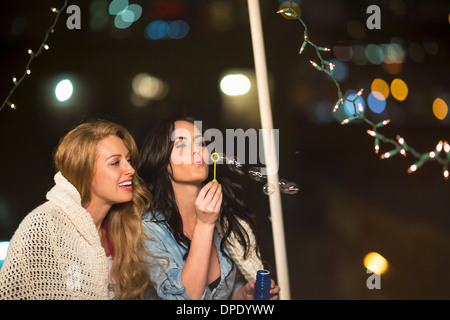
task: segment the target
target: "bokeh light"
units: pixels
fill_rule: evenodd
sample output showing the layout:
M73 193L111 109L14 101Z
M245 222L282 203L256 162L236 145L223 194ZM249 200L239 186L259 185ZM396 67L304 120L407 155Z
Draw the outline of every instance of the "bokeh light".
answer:
M375 78L372 82L371 87L371 91L375 91L380 93L385 98L383 99L387 99L389 95L389 86L386 81L380 78Z
M370 63L380 65L383 61L384 57L382 48L380 46L373 44L368 44L365 49L365 54L367 59Z
M348 34L353 38L359 40L363 39L366 35L366 27L360 21L356 20L349 20L346 25Z
M446 102L442 99L440 98L436 98L434 102L432 107L433 113L436 118L440 120L444 120L446 117L448 113L448 106Z
M55 95L57 99L61 102L69 100L71 98L73 91L73 87L72 82L68 79L64 79L59 82L56 86L55 91Z
M9 245L9 241L4 241L0 242L0 269L3 263L5 258L6 258L7 252Z
M382 44L381 47L382 48L384 57L383 58L385 63L392 64L400 64L404 62L406 55L406 51L403 47L403 46L398 43L389 43L387 44Z
M351 60L353 54L352 49L353 48L347 45L337 45L333 47L333 52L336 57L340 60L346 62Z
M128 5L128 0L113 0L110 4L108 10L111 15L116 15L123 11Z
M388 266L388 262L383 256L376 252L369 252L365 257L363 262L365 267L373 273L378 274L382 274L387 271Z
M114 20L114 26L118 29L125 29L129 27L141 17L142 13L142 7L137 4L129 4L127 0L113 0L110 4L108 8L108 12L112 15L116 16Z
M167 96L168 90L168 86L166 82L154 76L152 76L146 73L139 73L133 78L132 83L132 88L133 92L136 96L142 98L146 103L146 100L161 100ZM134 103L137 105L141 105L139 103ZM136 102L139 100L134 100Z
M357 91L353 90L348 90L345 95L344 108L344 110L347 115L347 116L351 116L355 115L355 111L359 114L359 110L358 109L360 103L362 107L364 111L366 106L366 105L364 100L361 95L354 103L346 100L353 100L357 95ZM355 110L355 105L356 105L357 110Z
M108 4L107 0L94 0L90 2L89 11L89 23L91 30L96 31L100 31L104 29L107 25L109 20L109 16L107 12L108 10Z
M367 59L365 53L365 48L363 45L359 44L355 44L351 46L352 52L352 60L355 64L360 65L364 65L367 63Z
M337 59L330 59L329 62L333 64L334 64L334 75L337 81L340 82L341 82L347 79L348 77L349 72L348 69L347 64Z
M386 105L386 100L385 98L380 92L376 91L372 91L369 95L367 99L367 101L369 109L378 114L382 113L385 109Z
M280 4L279 9L280 10L282 10L286 8L292 7L292 8L296 14L300 17L301 15L301 9L298 4L293 1L292 2L288 1L284 1ZM297 18L290 15L284 14L286 13L281 13L282 17L288 20L298 19Z
M399 101L404 101L406 98L408 94L408 87L404 81L402 79L396 78L391 82L391 86L390 87L391 93L394 98Z
M168 21L160 20L155 20L148 24L145 30L145 37L150 40L169 40L173 39L176 40L184 38L188 33L190 28L188 23L183 20Z
M425 52L423 48L419 43L413 42L409 44L408 49L408 53L410 58L414 61L419 63L424 61L425 57Z
M221 79L220 83L220 87L221 91L227 95L232 96L245 95L251 88L251 83L249 79L245 75L241 74L228 74Z

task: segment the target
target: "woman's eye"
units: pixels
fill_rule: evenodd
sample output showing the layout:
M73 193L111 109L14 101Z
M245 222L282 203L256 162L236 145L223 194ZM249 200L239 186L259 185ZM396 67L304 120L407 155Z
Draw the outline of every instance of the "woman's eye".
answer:
M174 147L177 148L184 148L186 145L183 143L179 143L181 144L178 144Z
M115 161L110 165L117 166L120 164L120 161Z
M196 145L197 146L202 147L207 145L202 141L201 142L197 142Z

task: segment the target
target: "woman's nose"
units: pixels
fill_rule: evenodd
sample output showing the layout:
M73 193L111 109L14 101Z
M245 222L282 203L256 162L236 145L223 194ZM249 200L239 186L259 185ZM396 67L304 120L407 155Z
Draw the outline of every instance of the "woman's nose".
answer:
M125 170L126 175L128 175L132 176L135 172L135 170L132 165L128 162L127 162Z

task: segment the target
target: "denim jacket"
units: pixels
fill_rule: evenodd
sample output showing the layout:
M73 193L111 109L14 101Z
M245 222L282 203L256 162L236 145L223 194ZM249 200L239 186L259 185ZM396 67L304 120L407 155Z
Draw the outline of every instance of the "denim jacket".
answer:
M145 299L154 300L189 300L191 299L187 294L181 280L181 272L185 263L183 257L186 252L186 248L177 243L172 233L166 225L163 213L157 213L154 218L152 213L146 212L143 216L143 229L151 240L147 240L145 244L150 253L156 257L149 257L149 272L151 281L154 286L150 285L145 294ZM221 237L216 228L214 231L214 240L220 265L220 282L212 291L207 285L200 300L224 300L231 299L238 288L247 282L236 266L228 259L223 254L220 249L220 245Z

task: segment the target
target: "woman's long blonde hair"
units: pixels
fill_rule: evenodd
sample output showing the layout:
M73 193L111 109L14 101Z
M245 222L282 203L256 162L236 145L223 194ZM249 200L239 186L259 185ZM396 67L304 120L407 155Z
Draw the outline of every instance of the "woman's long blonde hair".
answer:
M145 255L149 255L142 240L147 239L143 232L141 218L142 213L148 208L151 200L151 194L142 185L137 172L133 176L133 196L132 201L113 205L106 217L108 224L109 235L113 248L114 256L110 279L114 287L114 299L133 299L142 298L145 289L149 283L149 274L145 265ZM130 154L133 167L136 168L139 160L139 154L137 146L131 134L122 126L106 120L92 120L76 127L62 138L54 156L55 168L79 191L81 198L81 204L84 208L89 204L91 186L97 154L97 148L99 141L111 135L119 137L124 143Z

